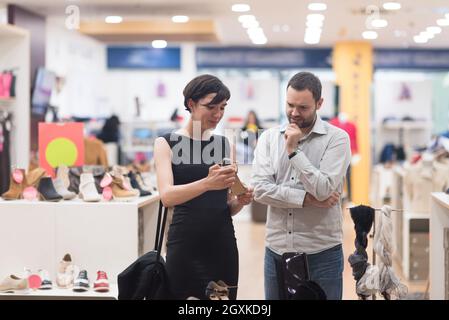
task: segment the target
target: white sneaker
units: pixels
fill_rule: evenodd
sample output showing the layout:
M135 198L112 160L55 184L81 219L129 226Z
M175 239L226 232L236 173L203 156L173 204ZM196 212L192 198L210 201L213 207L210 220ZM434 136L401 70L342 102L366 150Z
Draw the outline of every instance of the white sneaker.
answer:
M39 269L39 276L40 276L42 280L41 285L39 288L41 290L45 290L52 289L52 282L49 276L49 274L47 270L45 270L41 269L40 271Z
M85 201L86 202L98 202L101 200L101 196L98 192L96 188L94 178L92 173L82 173L80 177L79 193L79 197Z
M0 292L7 291L19 290L23 290L28 289L28 280L25 278L20 278L14 275L9 275L0 282Z
M72 260L70 254L66 254L63 259L60 263L58 269L56 280L56 283L59 288L69 288L73 286L74 279L76 275L77 275L79 270L77 266L73 265Z
M62 179L58 177L54 181L53 179L53 184L57 193L62 196L64 200L70 200L76 197L76 195L75 193L68 190L64 185L64 183Z

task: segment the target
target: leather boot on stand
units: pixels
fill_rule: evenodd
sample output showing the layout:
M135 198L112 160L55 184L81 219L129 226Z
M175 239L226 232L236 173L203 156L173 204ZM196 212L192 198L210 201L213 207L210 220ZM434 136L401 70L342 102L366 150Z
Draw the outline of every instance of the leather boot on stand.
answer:
M2 194L2 198L6 200L15 200L22 199L23 197L23 191L26 186L25 170L23 169L18 169L14 170L17 171L11 173L9 190ZM22 182L19 183L17 182L13 174L17 174L21 176L18 180Z
M49 201L54 202L62 200L64 198L59 194L58 194L54 187L51 177L42 177L39 182L37 190L38 190L39 194L40 200L45 201Z

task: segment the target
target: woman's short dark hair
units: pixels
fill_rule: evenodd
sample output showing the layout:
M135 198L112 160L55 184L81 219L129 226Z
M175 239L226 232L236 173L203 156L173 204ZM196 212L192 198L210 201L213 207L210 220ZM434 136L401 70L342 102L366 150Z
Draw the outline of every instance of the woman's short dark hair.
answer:
M312 94L316 103L321 97L322 86L320 80L313 74L309 72L299 72L292 77L288 82L287 89L291 86L294 90L301 91L308 89Z
M214 76L209 74L205 74L196 77L189 82L186 86L183 91L184 99L184 105L187 111L191 112L188 106L189 99L191 99L196 103L207 95L212 93L216 93L216 96L206 106L217 104L225 100L230 100L230 92L228 88L223 84L221 80Z

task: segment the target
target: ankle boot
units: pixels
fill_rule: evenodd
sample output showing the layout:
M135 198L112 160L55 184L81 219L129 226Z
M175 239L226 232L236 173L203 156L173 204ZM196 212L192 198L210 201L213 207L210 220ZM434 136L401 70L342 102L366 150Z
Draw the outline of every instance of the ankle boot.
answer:
M113 176L113 180L110 186L112 191L113 197L114 200L121 201L131 201L138 197L139 197L139 191L134 189L127 189L124 184L123 177L121 177Z
M70 200L76 197L76 194L73 192L68 191L64 184L63 180L59 177L57 177L53 182L56 192L62 196L64 200Z
M69 176L69 169L68 167L64 165L60 165L56 170L56 178L61 180L62 184L62 185L65 189L69 188L70 183Z
M54 187L51 177L42 177L39 182L37 190L38 190L39 194L40 200L45 201L49 201L54 202L62 200L64 198L59 194L58 194Z
M148 196L152 194L150 191L144 189L142 185L141 186L138 180L137 181L137 176L134 172L130 171L128 174L129 180L130 178L130 183L133 189L135 189L139 190L141 198L143 196Z
M23 194L22 196L23 191L26 186L25 170L23 169L16 169L21 171L22 176L22 182L20 183L16 182L13 176L13 172L11 173L10 180L10 185L9 190L2 194L2 198L6 200L14 200L23 199Z
M32 187L37 188L42 177L43 177L46 175L46 171L42 168L38 167L30 171L26 176L26 186L28 187Z
M92 173L82 173L80 177L79 193L79 197L85 201L88 202L97 202L101 200L101 197L97 190L95 185L95 181Z

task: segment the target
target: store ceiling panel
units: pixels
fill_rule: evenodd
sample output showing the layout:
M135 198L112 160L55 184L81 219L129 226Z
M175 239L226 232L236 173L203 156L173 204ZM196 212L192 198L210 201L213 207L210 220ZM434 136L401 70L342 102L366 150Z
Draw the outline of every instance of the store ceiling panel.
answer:
M126 1L118 0L74 0L70 1L52 0L0 0L0 4L6 2L16 4L43 15L64 17L67 6L76 4L80 9L82 23L103 22L107 15L119 15L123 17L123 23L137 21L161 25L162 31L170 24L172 15L188 15L191 21L213 21L215 25L213 35L206 37L195 36L193 31L191 37L170 36L170 32L162 32L161 36L166 35L169 41L195 41L218 42L223 45L251 45L252 43L246 31L238 20L239 13L230 11L233 3L248 3L252 9L247 13L255 16L268 41L266 46L291 46L330 47L337 41L354 40L363 40L362 33L368 30L376 31L378 35L377 39L371 41L375 47L390 47L405 48L409 47L426 48L449 48L449 26L443 27L441 32L424 44L414 43L414 37L432 26L436 26L436 20L445 18L445 14L449 15L449 0L401 0L402 9L395 11L387 11L382 8L384 1L372 0L332 0L312 1L327 3L327 10L323 12L325 17L319 44L309 45L304 42L307 14L311 13L307 6L310 1L286 0L271 1L267 0L133 0ZM386 20L389 25L378 29L372 28L371 21L377 17ZM115 37L111 35L105 35L97 38L107 41ZM135 42L150 40L143 35L139 38L136 34ZM187 25L180 24L175 28L188 29ZM152 31L149 36L156 36Z

